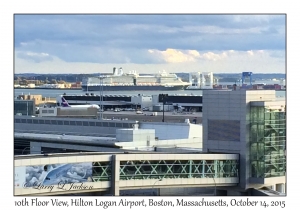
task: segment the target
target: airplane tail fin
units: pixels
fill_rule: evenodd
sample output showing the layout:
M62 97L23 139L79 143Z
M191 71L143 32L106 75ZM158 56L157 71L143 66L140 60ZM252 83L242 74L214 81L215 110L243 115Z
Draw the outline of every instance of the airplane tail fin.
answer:
M62 101L61 105L64 107L70 107L70 106L66 100L65 101L64 97L60 98L62 99Z

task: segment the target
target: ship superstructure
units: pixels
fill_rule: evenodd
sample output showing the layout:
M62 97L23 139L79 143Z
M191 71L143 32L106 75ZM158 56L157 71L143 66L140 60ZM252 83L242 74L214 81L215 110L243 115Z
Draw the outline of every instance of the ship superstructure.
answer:
M127 91L146 90L182 90L189 86L189 83L182 81L176 74L170 73L163 71L153 75L147 75L141 76L135 71L129 71L128 73L124 73L122 68L116 69L118 68L113 68L113 74L104 74L98 77L90 77L83 79L82 84L82 89L85 91L99 91L102 86L104 91L122 91L129 90Z

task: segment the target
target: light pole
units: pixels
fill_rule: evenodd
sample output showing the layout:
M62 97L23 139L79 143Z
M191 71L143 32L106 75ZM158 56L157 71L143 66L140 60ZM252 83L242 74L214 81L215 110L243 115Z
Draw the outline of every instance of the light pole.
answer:
M163 98L163 117L162 122L164 122L164 107L165 103L164 100L164 96Z
M100 96L99 94L100 104L100 120L104 119L103 118L103 112L102 114L103 108L103 103L102 105L103 101L103 77L101 74L99 78L100 79L100 83L99 92Z
M216 196L216 183L214 177L212 177L214 182L214 196Z
M22 152L22 156L24 152L27 148L32 148L30 147L25 147Z
M152 191L154 187L157 182L162 181L163 178L158 179L160 180L155 181L152 187Z
M168 94L162 94L163 108L163 117L162 122L164 122L164 112L165 100L168 96Z
M29 113L28 112L28 104L29 102L28 99L26 105L27 103L27 117Z
M32 146L34 147L25 147L22 151L22 155L23 155L26 149L34 149L36 147ZM32 152L31 150L30 154ZM41 152L42 152L42 151L41 150Z
M86 85L87 89L86 90L88 94L88 89L89 77L87 77L86 80Z

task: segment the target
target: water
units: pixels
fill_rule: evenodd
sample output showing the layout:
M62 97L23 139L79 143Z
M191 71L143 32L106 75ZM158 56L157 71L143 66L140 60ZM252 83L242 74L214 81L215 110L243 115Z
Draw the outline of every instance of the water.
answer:
M87 92L85 92L81 90L71 90L47 89L16 89L14 90L15 96L17 96L22 94L41 95L44 97L48 97L55 98L59 95L63 95L65 93L68 95L83 95ZM104 91L105 96L106 95L136 95L140 94L147 95L156 95L161 94L163 93L172 95L175 94L179 94L183 95L184 94L189 95L193 94L194 95L202 95L202 90L182 90L180 91L129 91L131 92L125 91L113 91L115 92L109 91ZM286 93L286 91L276 91L276 96L279 97L285 97ZM99 91L89 91L89 93L94 93L95 95L99 95Z

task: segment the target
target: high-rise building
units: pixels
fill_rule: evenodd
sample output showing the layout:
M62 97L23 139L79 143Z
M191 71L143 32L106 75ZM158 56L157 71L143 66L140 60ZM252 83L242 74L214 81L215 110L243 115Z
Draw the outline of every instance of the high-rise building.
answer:
M275 90L234 90L230 91L220 90L203 90L203 151L214 153L236 153L240 154L240 166L239 170L240 178L239 189L244 190L253 188L270 187L277 191L285 193L286 173L286 105L284 100L277 100Z

